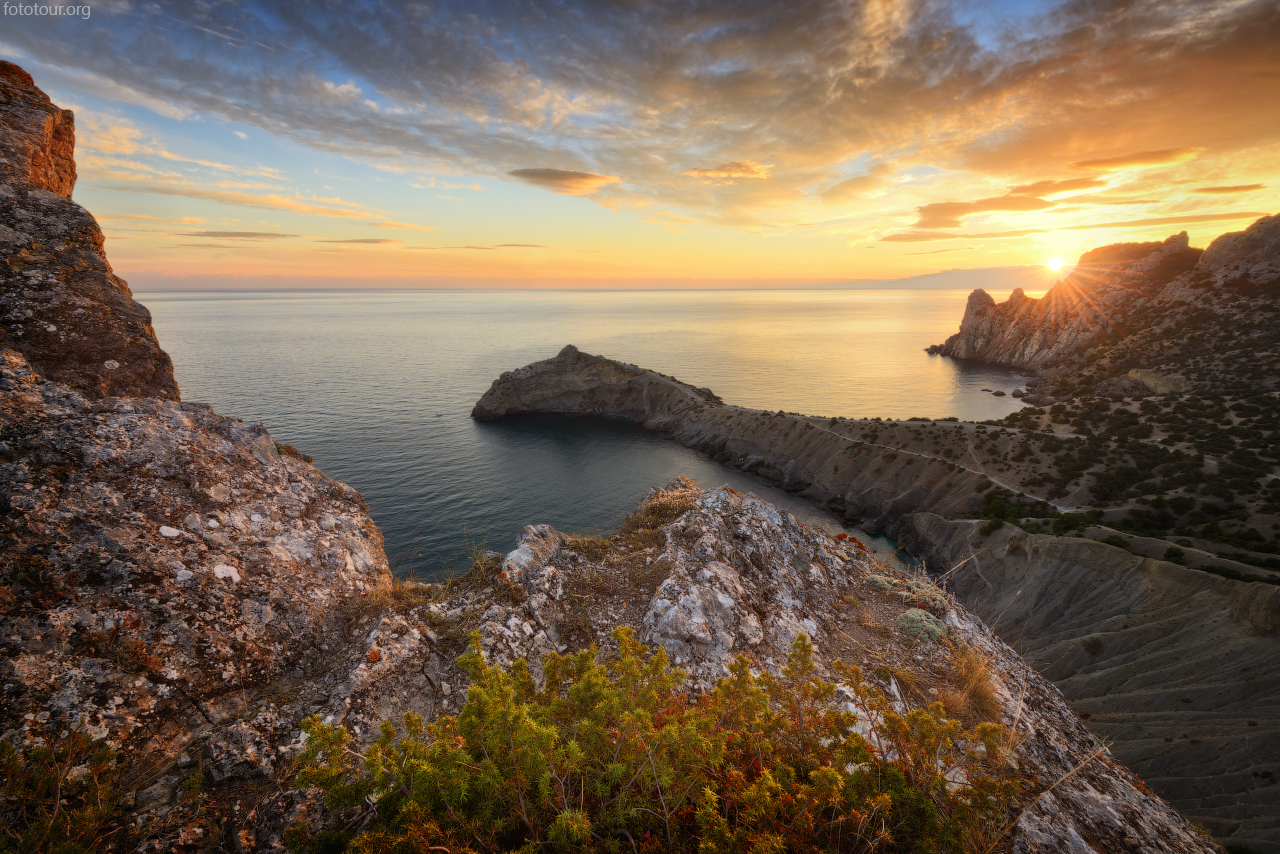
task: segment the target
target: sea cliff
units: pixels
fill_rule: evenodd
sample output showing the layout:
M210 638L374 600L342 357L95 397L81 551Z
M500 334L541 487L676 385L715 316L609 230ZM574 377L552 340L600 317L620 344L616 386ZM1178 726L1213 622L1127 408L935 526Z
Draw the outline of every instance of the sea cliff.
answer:
M1040 299L1029 298L1019 289L999 305L980 288L971 294L958 332L928 352L959 358L1036 371L1043 375L1041 398L1094 392L1163 393L1240 386L1275 388L1280 379L1280 336L1272 319L1280 293L1280 215L1258 219L1244 231L1221 235L1205 250L1190 247L1185 231L1160 243L1117 244L1084 253L1072 273L1057 283Z

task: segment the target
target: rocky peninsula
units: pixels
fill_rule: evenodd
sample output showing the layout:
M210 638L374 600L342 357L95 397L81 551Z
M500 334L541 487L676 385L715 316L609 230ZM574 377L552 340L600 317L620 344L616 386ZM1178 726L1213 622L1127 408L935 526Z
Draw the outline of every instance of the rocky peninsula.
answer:
M1113 758L1052 686L943 590L878 566L855 539L814 531L756 498L679 481L653 493L620 530L608 539L571 538L544 526L527 527L510 555L477 554L468 574L433 586L392 580L377 527L357 492L330 479L263 429L183 401L147 315L108 266L94 219L73 201L72 116L52 106L21 68L0 65L3 156L0 215L5 244L0 284L6 316L0 353L0 730L10 770L3 825L14 833L59 810L80 810L96 850L205 852L282 850L288 835L357 832L370 813L324 802L317 790L295 787L305 717L345 727L359 747L372 741L381 722L412 711L429 720L463 708L468 686L458 659L472 630L487 661L501 665L609 643L614 626L633 625L644 642L663 645L689 675L693 692L722 675L731 656L743 652L762 670L778 669L798 634L811 636L824 674L837 657L862 666L872 686L898 714L941 701L949 716L1004 726L1000 758L975 751L968 762L994 764L1022 782L995 841L1017 852L1211 852L1215 846ZM561 392L600 415L616 402L632 418L648 411L710 432L730 420L712 394L566 350L561 360L599 373L617 394L605 400L584 385ZM897 465L896 486L855 499L887 519L901 520L899 509L962 512L981 476L953 462L900 461L871 439L862 458ZM827 429L808 420L754 413L742 435L761 439L782 430L811 450L811 462L790 467L797 484L823 465L837 478L856 458L826 459ZM919 464L959 485L933 492L910 468ZM21 788L37 766L54 775L56 789ZM788 468L780 439L759 466ZM72 754L79 735L112 753ZM947 785L961 787L975 766L956 766ZM519 398L519 376L496 398ZM875 761L895 762L892 750L876 748ZM97 806L78 801L92 784Z

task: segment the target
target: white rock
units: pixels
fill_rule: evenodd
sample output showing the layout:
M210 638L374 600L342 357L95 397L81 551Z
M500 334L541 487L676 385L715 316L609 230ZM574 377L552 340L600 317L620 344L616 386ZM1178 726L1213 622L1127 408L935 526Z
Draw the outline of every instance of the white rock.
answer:
M229 579L233 582L238 582L242 579L237 568L223 564L218 564L213 567L213 572L217 578L225 578Z
M193 574L191 571L184 569L179 569L176 573L176 580L180 583L184 583L193 578Z
M207 524L210 529L216 529L220 527L220 523L215 519L209 519Z
M165 525L159 526L159 534L165 538L177 538L181 533L179 529Z
M260 514L254 514L249 517L252 522L261 522L262 518Z
M115 360L106 360L104 363L104 367L108 370L115 370L119 368L119 363Z

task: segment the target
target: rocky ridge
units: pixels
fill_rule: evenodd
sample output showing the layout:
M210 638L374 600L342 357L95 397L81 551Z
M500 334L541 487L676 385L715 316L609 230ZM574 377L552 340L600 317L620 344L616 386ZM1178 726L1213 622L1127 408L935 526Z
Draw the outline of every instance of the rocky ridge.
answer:
M1107 742L1121 761L1192 820L1211 829L1216 837L1260 851L1276 851L1280 816L1280 669L1275 665L1280 648L1280 588L1270 584L1238 582L1089 540L1032 534L1011 525L983 534L975 520L947 521L932 513L907 516L900 542L925 555L931 566L954 567L946 576L958 599L982 616L1042 674L1060 688L1093 731Z

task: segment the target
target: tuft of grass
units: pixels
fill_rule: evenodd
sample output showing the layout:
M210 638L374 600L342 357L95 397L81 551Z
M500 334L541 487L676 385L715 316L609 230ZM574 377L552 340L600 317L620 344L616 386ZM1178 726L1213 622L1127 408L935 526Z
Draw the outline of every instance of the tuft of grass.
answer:
M954 680L952 685L940 691L939 699L950 714L970 724L986 721L998 721L1001 707L997 699L987 658L974 648L965 647L958 650L954 656L952 676Z
M611 545L608 539L597 535L581 535L568 537L565 544L565 548L584 557L589 560L595 562L601 561L611 552Z
M283 456L289 456L300 460L309 464L313 462L312 456L304 454L291 444L287 444L276 441L275 446L277 453Z
M661 534L655 530L671 523L694 505L694 494L690 491L674 490L666 492L660 492L627 517L617 530L616 536L642 547L655 544L654 539L661 543Z
M651 592L655 591L674 571L675 565L663 556L646 565L638 565L628 573L633 587Z

